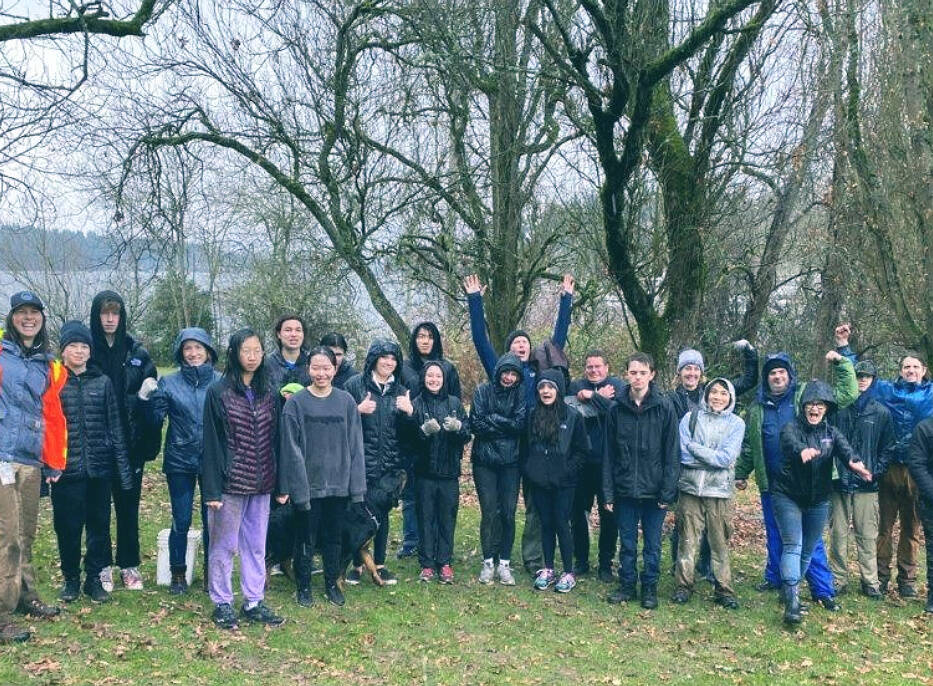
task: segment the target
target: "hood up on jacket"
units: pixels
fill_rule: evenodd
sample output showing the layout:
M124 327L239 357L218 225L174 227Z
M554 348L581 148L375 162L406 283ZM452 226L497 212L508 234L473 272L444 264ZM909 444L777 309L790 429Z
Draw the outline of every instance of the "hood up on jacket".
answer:
M212 342L211 336L202 328L198 327L189 327L181 330L174 340L173 347L173 358L180 368L185 365L182 353L182 349L184 342L190 340L199 343L205 347L209 354L212 365L216 365L217 359L217 354Z
M832 390L827 383L819 379L813 379L808 381L800 397L798 405L798 411L802 414L806 404L816 402L824 402L828 407L827 413L836 408L836 401Z
M423 361L431 360L439 360L444 358L441 336L438 327L432 322L428 321L424 321L419 323L413 328L409 343L409 360L412 367L417 371L422 371ZM418 333L420 329L425 329L429 331L433 338L433 344L432 349L424 360L421 354L418 350L416 339Z
M786 393L794 394L797 382L797 372L789 354L785 352L778 352L766 356L762 368L760 381L758 391L758 400L763 403L770 394L767 378L771 370L777 367L785 367L788 371L789 379L788 388Z
M94 344L92 350L92 358L94 351L101 350L108 348L100 317L102 306L105 301L113 301L118 303L120 307L120 320L114 336L114 347L125 344L126 332L127 312L124 300L117 292L109 290L100 291L93 299L90 314L90 327Z
M717 377L708 382L704 388L703 394L700 403L701 409L713 413L725 415L733 413L736 405L736 394L734 386L729 379L722 377ZM707 400L709 391L712 385L717 382L725 385L730 396L730 401L726 408L721 412L717 413L709 407Z
M366 357L363 372L364 379L368 379L371 375L377 360L384 355L391 355L395 357L397 364L396 370L393 373L396 379L400 378L403 356L401 347L396 343L386 339L375 339L369 347Z
M505 353L497 360L494 370L494 379L496 385L500 385L500 377L503 372L508 371L512 371L518 374L518 379L515 384L515 387L520 387L523 381L524 375L520 359L514 353Z
M438 400L446 400L448 396L448 383L443 365L438 360L427 360L424 364L420 372L419 381L422 394ZM425 379L427 371L434 366L440 370L443 378L442 384L438 392L433 392L428 389L425 384Z

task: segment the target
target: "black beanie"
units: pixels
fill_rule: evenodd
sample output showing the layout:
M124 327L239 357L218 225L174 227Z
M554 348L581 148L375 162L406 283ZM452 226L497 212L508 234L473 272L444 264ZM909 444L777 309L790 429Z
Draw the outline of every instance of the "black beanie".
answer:
M61 351L70 343L85 343L89 346L92 346L92 338L91 331L81 322L76 320L72 320L62 324L59 337Z

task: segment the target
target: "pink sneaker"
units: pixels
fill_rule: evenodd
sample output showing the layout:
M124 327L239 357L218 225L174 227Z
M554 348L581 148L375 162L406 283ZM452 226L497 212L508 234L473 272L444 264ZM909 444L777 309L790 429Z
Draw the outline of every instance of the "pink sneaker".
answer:
M142 578L138 568L135 567L121 569L121 577L124 587L128 590L133 590L140 591L144 589Z
M429 567L424 567L426 568L422 568L419 579L419 581L428 583L432 581L435 576L435 570Z
M447 584L452 584L454 580L454 571L450 565L447 564L442 567L440 571L439 578L440 583Z

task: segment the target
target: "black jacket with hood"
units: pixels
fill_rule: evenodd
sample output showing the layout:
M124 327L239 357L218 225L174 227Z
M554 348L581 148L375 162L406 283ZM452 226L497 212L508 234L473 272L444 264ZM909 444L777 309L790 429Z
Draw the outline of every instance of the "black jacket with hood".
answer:
M511 353L507 353L498 359L494 369L494 380L481 385L475 390L470 411L470 425L475 438L472 450L472 460L474 464L490 467L502 467L519 466L520 439L525 427L526 410L522 363L517 356ZM501 386L500 377L507 369L518 373L517 382L508 388Z
M426 370L435 364L443 370L442 361L433 361L422 366L419 381L422 388L421 394L413 401L414 411L410 419L413 425L411 431L414 454L414 471L417 475L432 478L456 478L460 476L463 450L471 438L469 420L459 398L447 393L446 382L437 393L433 393L423 386ZM420 427L433 417L442 427L439 432L429 435L424 434ZM459 431L450 432L442 428L446 417L454 417L462 422Z
M416 398L422 391L421 381L423 380L422 373L424 365L429 361L436 361L441 365L444 376L445 392L449 395L458 398L462 397L461 384L458 371L452 362L444 358L442 339L438 328L433 322L425 321L419 323L413 328L409 343L409 355L401 366L402 382L411 392L412 399ZM433 346L431 351L425 358L420 354L417 347L416 338L418 331L423 328L429 330L433 338Z
M603 488L605 503L614 503L618 498L648 499L669 505L675 503L680 470L679 419L669 399L651 382L648 392L639 407L631 400L628 383L609 412L606 429L606 442L603 463Z
M345 389L359 405L369 393L377 405L373 413L361 415L363 433L367 484L371 484L390 472L406 468L400 446L410 423L407 416L396 408L396 398L405 394L408 389L398 380L403 360L400 346L388 340L376 340L370 345L362 373L355 376L346 383ZM372 375L377 360L384 355L393 355L397 362L396 372L385 386L378 385Z
M523 467L524 474L533 485L540 488L571 488L576 486L578 475L590 451L590 442L583 419L579 412L565 403L566 388L564 373L556 369L546 369L538 375L538 384L546 380L558 387L557 401L559 424L556 442L550 443L536 434L534 427L534 416L542 407L537 400L528 416L523 440L525 457Z
M774 492L782 494L804 508L814 506L829 500L832 489L832 476L835 460L847 470L850 463L859 459L840 430L828 423L825 418L817 425L809 424L804 409L807 403L820 401L828 405L827 416L836 408L835 396L829 386L823 381L814 379L807 383L799 399L797 417L781 429L781 462L770 489ZM806 448L815 448L821 452L818 456L805 463L801 459L800 453Z
M127 312L123 298L114 291L104 290L95 296L92 303L90 321L93 343L90 363L94 365L110 379L116 394L123 431L126 438L130 463L133 470L141 468L142 464L155 458L159 452L161 441L161 429L143 420L137 394L144 378L157 378L157 370L147 350L126 332ZM109 300L120 304L120 319L113 346L108 345L100 320L102 303Z
M893 420L888 409L872 398L870 386L853 404L845 408L840 408L829 417L829 421L841 431L865 466L873 475L872 482L866 482L846 468L844 464L837 461L836 474L833 485L837 491L843 493L864 492L877 492L882 477L894 457L897 441Z
M907 462L907 466L916 483L922 503L926 507L933 507L933 416L922 421L915 427L909 446Z

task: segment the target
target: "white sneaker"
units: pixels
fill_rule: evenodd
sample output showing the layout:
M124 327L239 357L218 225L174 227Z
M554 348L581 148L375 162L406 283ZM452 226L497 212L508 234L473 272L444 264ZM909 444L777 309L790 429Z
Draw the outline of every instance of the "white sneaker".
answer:
M514 586L516 583L509 564L500 562L497 569L497 574L501 584L509 586Z
M138 568L135 567L121 569L121 577L124 587L128 590L135 590L140 591L144 589L142 578Z
M281 564L277 563L269 567L268 572L268 576L275 576L284 575L284 572L282 568Z
M493 583L495 570L492 560L485 560L478 578L479 583L488 585Z
M109 566L104 568L100 571L99 576L103 589L109 593L112 593L114 589L113 574L112 567Z

